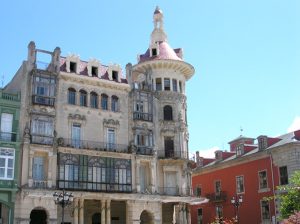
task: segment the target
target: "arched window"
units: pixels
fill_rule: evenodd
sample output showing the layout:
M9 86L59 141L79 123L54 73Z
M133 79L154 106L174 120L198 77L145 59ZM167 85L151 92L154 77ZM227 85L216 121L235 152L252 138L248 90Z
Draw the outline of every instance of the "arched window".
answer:
M101 108L104 110L108 110L108 96L106 94L102 94L101 97Z
M98 108L98 97L97 93L93 92L91 92L90 97L90 106L93 108Z
M72 88L69 88L68 91L68 103L74 105L76 104L76 90Z
M87 92L84 90L80 90L80 106L85 106L86 108L87 104Z
M164 120L173 120L172 107L168 105L167 105L163 108L164 112Z
M118 102L119 101L117 96L112 96L111 106L111 110L115 112L119 111L119 107Z

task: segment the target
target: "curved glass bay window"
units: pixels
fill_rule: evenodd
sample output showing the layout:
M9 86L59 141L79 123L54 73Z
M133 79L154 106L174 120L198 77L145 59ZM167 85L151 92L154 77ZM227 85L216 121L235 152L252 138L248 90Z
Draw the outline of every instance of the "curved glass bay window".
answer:
M120 192L132 192L132 183L131 160L105 157L100 157L83 155L79 155L59 153L58 158L59 175L58 182L58 187L61 189L68 189L86 191Z
M50 106L54 106L56 91L55 93L56 85L56 77L42 74L34 74L33 77L32 100L33 104L37 104Z
M141 120L148 121L152 122L153 118L153 97L151 93L143 91L136 90L135 92L134 90L134 98L133 107L134 105L133 112L133 118L136 120Z

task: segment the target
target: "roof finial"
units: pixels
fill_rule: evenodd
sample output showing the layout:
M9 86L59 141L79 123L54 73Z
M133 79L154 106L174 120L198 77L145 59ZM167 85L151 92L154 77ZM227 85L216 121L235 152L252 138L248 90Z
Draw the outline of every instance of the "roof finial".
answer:
M161 9L157 6L155 10L153 15L154 29L152 33L152 41L150 42L154 43L160 41L166 41L167 39L167 37L164 31L163 20L163 13Z
M243 133L243 129L241 125L240 128L240 134L241 132L240 136L244 136L242 135Z

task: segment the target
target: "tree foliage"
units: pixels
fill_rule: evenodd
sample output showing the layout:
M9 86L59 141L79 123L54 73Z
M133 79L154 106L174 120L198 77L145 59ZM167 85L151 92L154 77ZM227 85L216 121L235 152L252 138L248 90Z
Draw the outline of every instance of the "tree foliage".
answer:
M283 218L287 218L296 212L300 212L300 171L296 171L292 176L289 181L290 181L290 184L286 186L282 186L278 187L278 189L285 193L279 195L280 205L280 209L281 217Z

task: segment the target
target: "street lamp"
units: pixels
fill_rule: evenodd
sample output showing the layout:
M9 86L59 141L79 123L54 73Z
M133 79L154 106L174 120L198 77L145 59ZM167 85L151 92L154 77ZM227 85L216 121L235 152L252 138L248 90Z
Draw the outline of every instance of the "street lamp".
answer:
M73 194L71 193L65 192L63 189L63 191L59 193L55 192L53 195L55 204L60 205L62 208L62 224L64 224L64 208L68 205L70 205L73 201Z
M243 198L240 194L239 196L237 195L235 196L233 196L231 200L231 204L234 206L235 210L235 217L237 221L238 224L239 222L239 208L243 201Z

